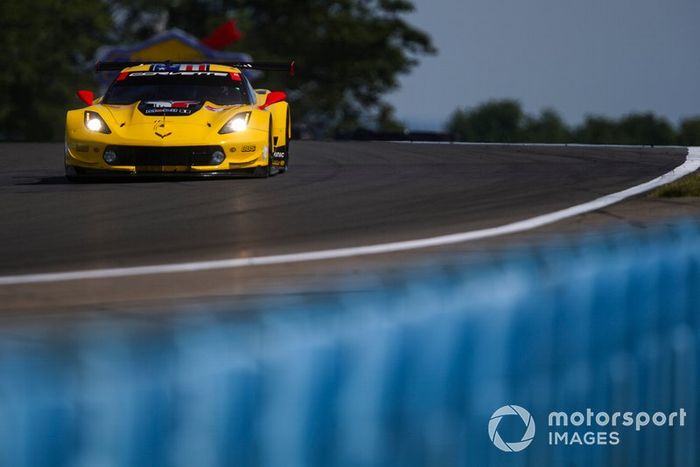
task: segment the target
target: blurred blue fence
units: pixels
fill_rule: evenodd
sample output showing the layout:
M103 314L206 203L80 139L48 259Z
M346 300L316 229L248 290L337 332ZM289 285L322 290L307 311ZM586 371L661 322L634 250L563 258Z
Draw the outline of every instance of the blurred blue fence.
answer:
M349 467L378 466L698 466L698 408L700 364L700 232L695 224L680 223L658 230L552 242L538 250L524 249L463 264L437 265L428 272L396 279L377 278L376 287L362 293L347 292L282 306L263 302L244 313L229 313L225 306L170 315L122 317L76 324L59 332L38 326L0 330L0 466L264 466L275 467L328 466ZM685 427L622 430L619 446L550 446L547 439L547 414L552 411L618 410L671 411L683 407L688 414ZM528 408L539 428L532 445L520 453L502 453L491 443L486 426L494 410L509 403Z

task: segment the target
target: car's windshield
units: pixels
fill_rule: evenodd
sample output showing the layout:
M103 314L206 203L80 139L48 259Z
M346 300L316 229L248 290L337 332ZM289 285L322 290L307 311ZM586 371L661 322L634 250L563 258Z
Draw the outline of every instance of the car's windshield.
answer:
M108 90L103 99L102 104L122 105L131 104L140 101L208 101L220 105L249 104L248 92L241 75L222 72L180 73L156 72L133 72L126 74L121 74Z

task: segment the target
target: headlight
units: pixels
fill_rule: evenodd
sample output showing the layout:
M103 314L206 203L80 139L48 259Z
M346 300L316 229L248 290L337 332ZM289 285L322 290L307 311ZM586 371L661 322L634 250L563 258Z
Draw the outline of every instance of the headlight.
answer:
M90 111L86 111L84 114L84 122L85 126L89 131L102 133L107 134L111 133L110 129L102 118L98 113Z
M239 132L243 131L247 129L248 123L252 112L243 112L238 114L233 117L219 130L219 134L225 134L235 132Z

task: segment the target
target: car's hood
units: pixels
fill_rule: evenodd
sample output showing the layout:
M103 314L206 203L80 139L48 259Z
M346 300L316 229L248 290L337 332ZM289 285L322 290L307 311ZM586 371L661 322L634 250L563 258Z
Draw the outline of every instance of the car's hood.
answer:
M116 134L126 139L161 141L168 144L178 140L190 140L194 138L203 138L219 131L228 120L236 114L242 111L249 110L250 106L243 105L221 106L208 102L180 101L142 101L129 105L97 105L105 110L100 112L106 119L109 127Z

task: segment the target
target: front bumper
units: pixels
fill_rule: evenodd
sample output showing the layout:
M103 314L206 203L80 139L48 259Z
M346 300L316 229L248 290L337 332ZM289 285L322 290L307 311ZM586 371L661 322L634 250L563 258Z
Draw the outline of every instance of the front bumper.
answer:
M88 173L94 176L115 174L120 175L144 175L151 176L159 174L206 175L212 176L226 174L254 172L256 168L267 167L271 151L268 147L268 132L251 131L244 137L230 138L226 140L207 142L203 144L179 144L168 145L161 143L111 141L107 135L92 139L66 138L64 157L67 175L79 176ZM216 149L224 153L224 160L216 165L206 153L206 149L210 154ZM116 151L119 157L110 163L104 160L106 150Z

